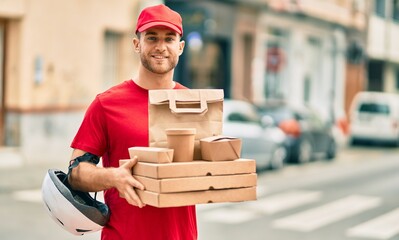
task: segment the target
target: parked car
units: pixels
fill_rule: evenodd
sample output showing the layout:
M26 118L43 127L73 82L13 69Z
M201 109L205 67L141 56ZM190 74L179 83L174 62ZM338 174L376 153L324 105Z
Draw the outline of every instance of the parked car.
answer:
M350 111L350 126L349 135L351 144L356 143L361 141L372 142L390 143L399 146L399 97L397 94L380 92L359 92L354 98L351 104Z
M271 103L266 103L258 107L258 111L263 117L267 116L272 117L276 125L284 131L287 136L285 144L288 150L288 156L287 160L290 162L303 163L308 162L315 158L317 154L323 154L327 159L331 159L335 158L337 149L335 139L333 135L333 124L323 119L318 112L304 106L298 107L282 102Z
M285 137L286 137L283 131L272 124L262 124L258 113L255 106L245 101L225 99L223 110L224 119L223 126L223 134L229 136L241 138L242 142L242 147L241 156L244 158L255 159L258 171L269 168L274 169L278 169L284 166L286 155L286 149L284 145Z

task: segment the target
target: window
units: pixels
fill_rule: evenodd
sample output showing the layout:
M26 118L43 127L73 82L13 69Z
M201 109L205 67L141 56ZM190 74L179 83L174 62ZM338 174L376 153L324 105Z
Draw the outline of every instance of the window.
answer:
M106 89L113 85L117 82L118 78L119 52L119 48L121 37L119 33L112 32L110 31L106 31L104 37L104 48L103 71L103 87Z
M399 68L396 68L395 74L396 88L397 89L399 90Z
M399 22L399 0L393 0L392 5L392 17L394 21Z
M369 103L363 103L359 108L359 112L366 113L373 113L378 114L389 115L390 112L389 107L389 106L385 104Z
M309 76L306 76L304 80L303 97L304 102L308 104L310 102L311 94L311 86L312 88L311 80Z
M265 82L263 91L265 97L270 99L283 98L290 93L286 92L288 81L287 83L288 73L288 67L289 63L288 59L289 53L289 32L284 29L278 28L268 28L267 32L268 36L267 41L265 44L265 48L264 59L266 63L266 74L264 77Z
M235 112L231 113L228 117L229 122L230 121L237 122L249 122L249 121L248 117L241 113Z
M385 10L386 0L375 0L375 4L374 9L376 15L381 17L385 17L386 16L385 14Z
M227 117L228 121L242 122L255 123L259 123L260 121L259 116L255 108L255 107L248 103L235 103L234 107Z

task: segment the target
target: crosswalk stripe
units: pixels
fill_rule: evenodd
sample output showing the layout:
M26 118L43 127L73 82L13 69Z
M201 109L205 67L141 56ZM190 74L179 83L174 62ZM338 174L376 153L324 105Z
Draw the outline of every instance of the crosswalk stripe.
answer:
M229 224L235 224L244 222L260 217L260 215L255 212L246 210L244 209L226 208L222 208L220 209L216 209L212 211L208 212L202 214L203 218L207 221L224 223Z
M293 191L286 192L261 199L256 201L250 202L246 202L244 205L245 208L252 209L264 213L269 214L273 214L307 204L316 202L320 200L322 194L318 191L295 190L291 190Z
M256 201L245 202L238 205L225 205L220 208L207 213L202 213L204 220L208 221L219 222L229 224L233 224L248 221L261 216L259 213L273 214L282 211L296 207L302 205L309 203L315 202L319 200L321 196L321 192L316 191L296 190L287 192L260 199Z
M42 193L41 189L32 189L30 190L24 190L14 191L12 194L12 196L15 200L27 202L38 203L42 202ZM104 199L103 192L98 192L97 195L96 200L103 202L104 202ZM92 196L93 198L93 193L90 193Z
M257 191L256 189L258 199L259 197L263 197L265 195L269 192L269 189L263 186L257 186Z
M294 230L304 232L308 232L329 224L354 215L372 208L379 206L381 203L381 199L376 197L371 197L356 195L352 195L347 197L316 208L312 209L296 214L283 218L277 220L273 222L273 227L278 228Z
M25 190L17 191L13 192L12 197L15 199L19 201L34 202L42 202L42 196L41 189L35 189L33 190Z
M397 209L381 216L369 221L363 223L359 225L349 229L347 232L347 236L354 237L362 237L378 239L389 239L399 233L399 207Z

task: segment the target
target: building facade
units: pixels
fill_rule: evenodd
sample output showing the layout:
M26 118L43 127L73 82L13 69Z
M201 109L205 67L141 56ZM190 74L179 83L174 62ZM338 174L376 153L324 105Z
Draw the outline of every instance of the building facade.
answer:
M399 36L399 0L372 0L370 4L369 30L367 39L368 43L367 51L368 61L367 70L368 68L368 81L364 88L371 91L381 91L386 92L399 93L399 46L397 43Z
M312 0L290 1L283 0L219 1L178 1L174 0L165 2L184 14L186 48L184 58L191 64L180 66L178 78L194 87L224 88L227 97L246 100L260 104L271 99L283 99L289 102L308 105L317 109L327 118L335 121L337 117L345 117L348 91L352 91L353 82L365 82L363 58L355 60L348 55L352 48L361 51L365 48L367 26L365 1L357 0Z
M137 68L138 60L131 46L135 23L141 5L139 1L125 0L118 1L106 0L101 1L91 0L86 1L70 0L2 0L0 4L0 118L0 146L16 148L26 161L35 162L52 159L69 159L71 152L69 145L81 122L84 111L97 93L123 80L132 78Z

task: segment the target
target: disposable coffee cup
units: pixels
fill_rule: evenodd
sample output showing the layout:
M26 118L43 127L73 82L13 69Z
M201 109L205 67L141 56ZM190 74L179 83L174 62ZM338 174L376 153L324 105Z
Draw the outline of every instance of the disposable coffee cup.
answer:
M168 144L168 148L174 149L173 162L186 162L193 161L194 151L194 146L196 130L195 128L170 128L166 130L167 140Z

